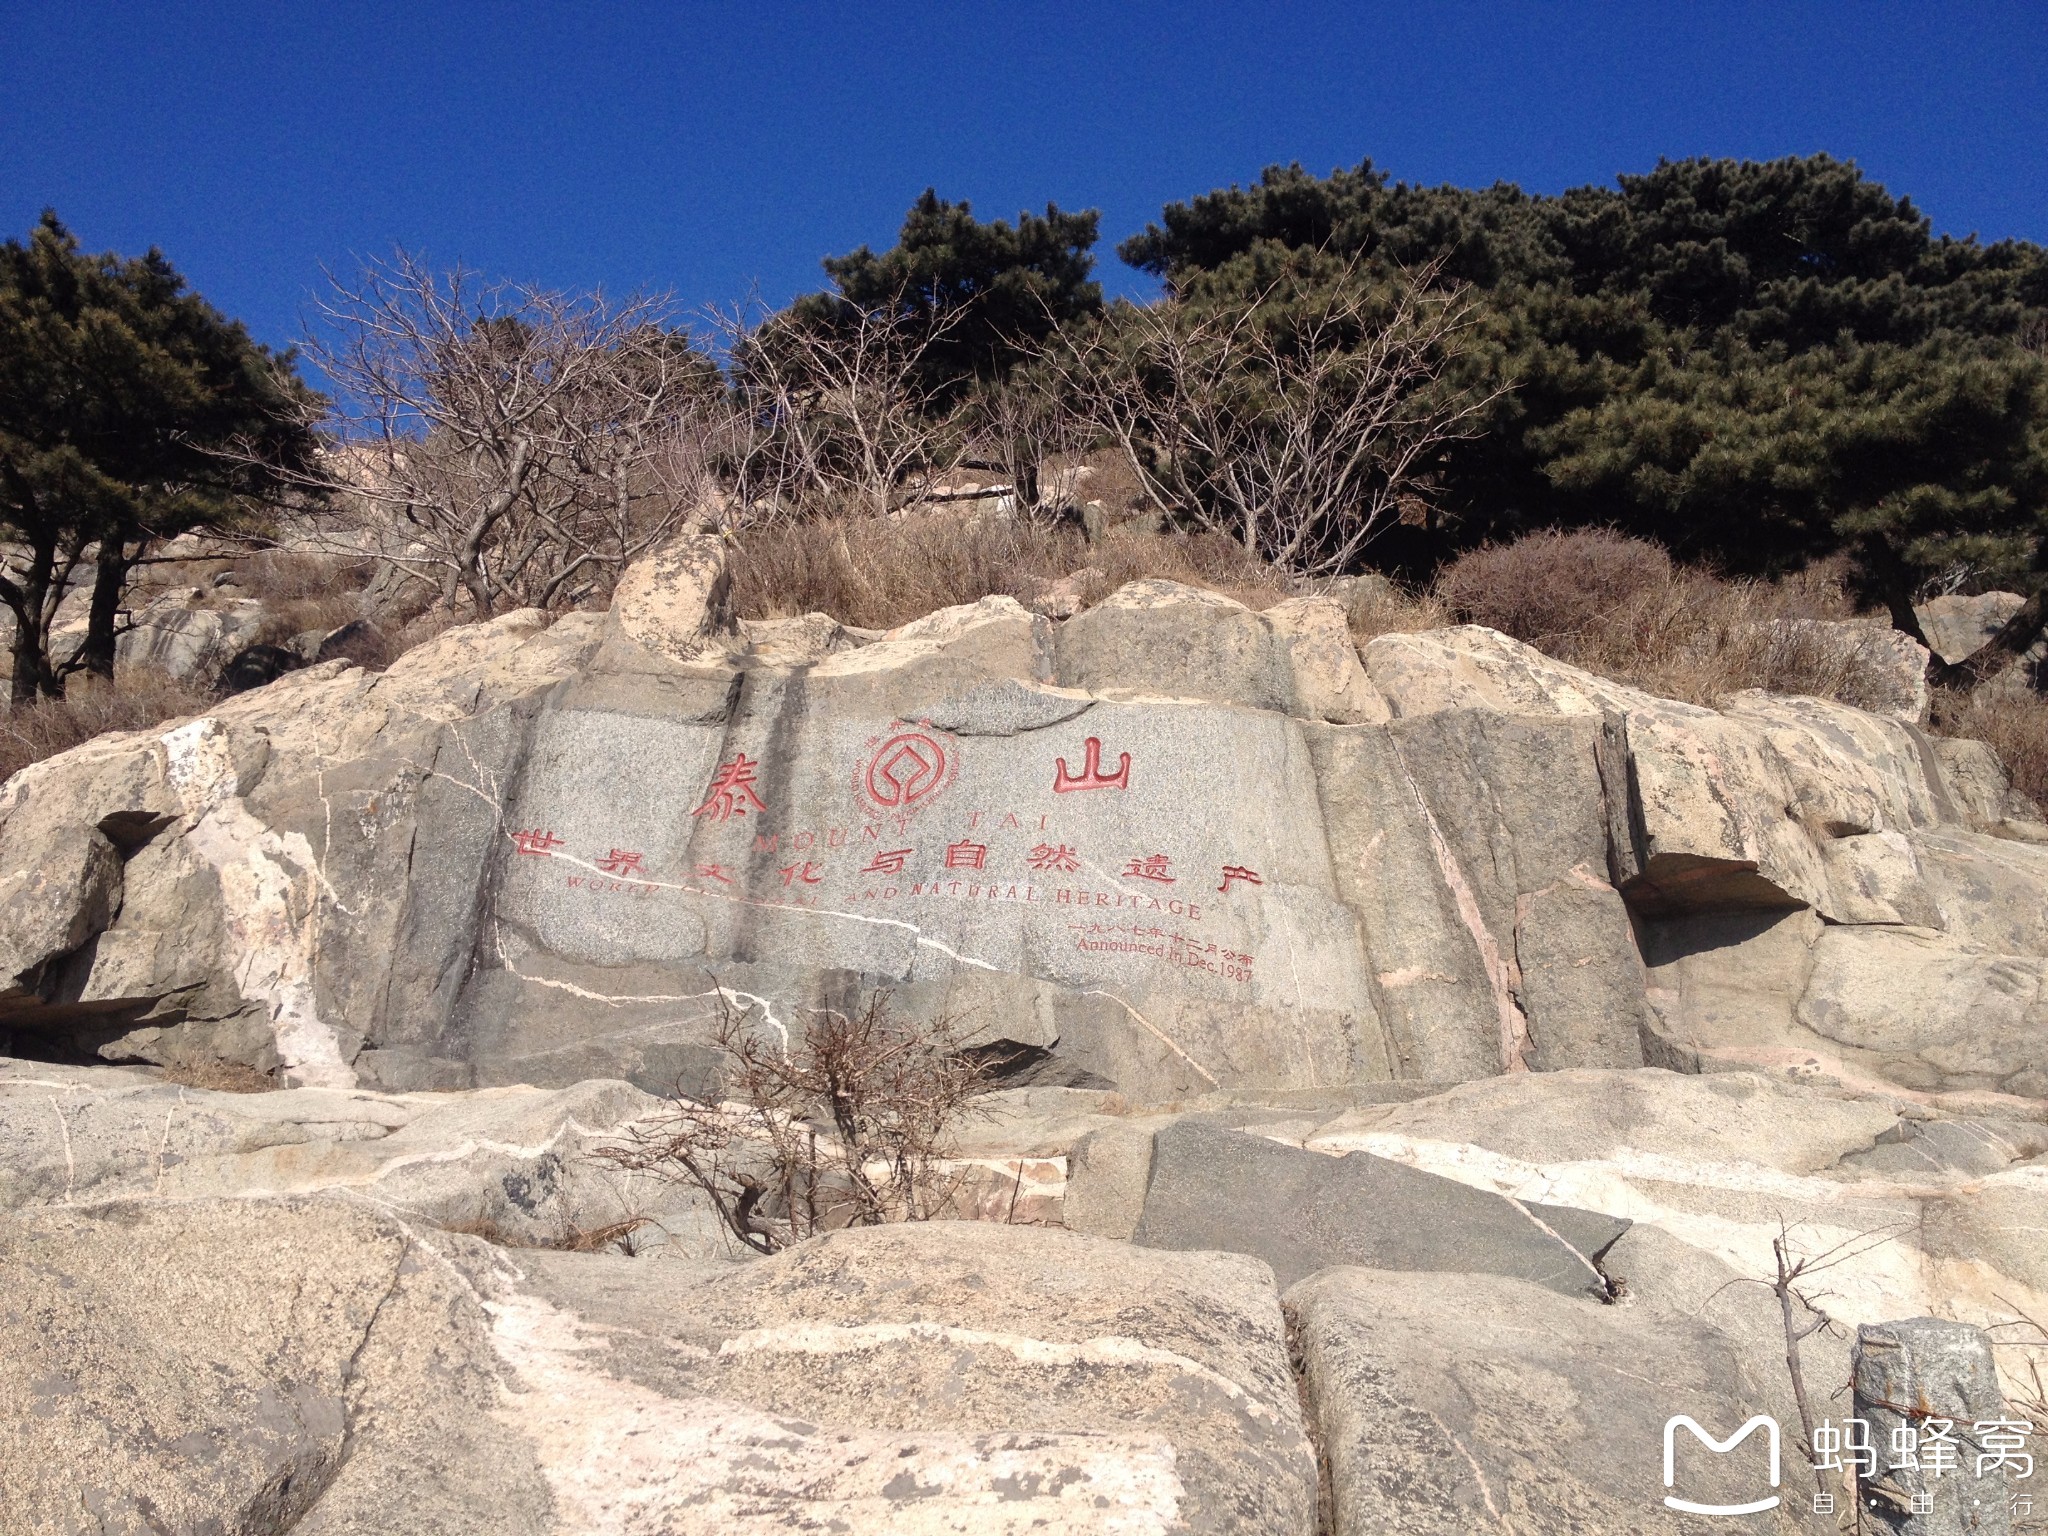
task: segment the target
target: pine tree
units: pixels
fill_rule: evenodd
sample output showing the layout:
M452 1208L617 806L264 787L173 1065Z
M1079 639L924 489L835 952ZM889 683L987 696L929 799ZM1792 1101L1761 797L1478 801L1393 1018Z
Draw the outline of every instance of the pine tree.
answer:
M293 373L291 354L272 354L194 293L157 249L139 258L86 254L54 213L46 212L27 240L0 244L0 528L19 548L0 569L0 597L15 616L11 679L15 702L59 694L69 673L82 669L112 678L118 613L134 564L157 542L198 527L231 524L246 517L250 501L275 487L273 476L216 451L238 441L257 446L274 463L306 463L316 447L302 410L285 410L293 396L311 397ZM90 559L95 576L87 637L74 656L51 654L50 627L72 577Z
M1445 532L1423 558L1442 559L1461 546L1542 526L1608 526L1657 539L1678 554L1739 571L1779 571L1846 549L1868 590L1910 628L1913 591L1938 573L2032 592L2048 584L2048 252L2032 244L1935 237L1921 212L1845 163L1820 155L1761 163L1703 159L1661 163L1650 173L1546 198L1504 184L1481 190L1396 184L1369 162L1319 179L1294 166L1166 208L1160 221L1119 247L1119 255L1194 298L1222 305L1263 290L1285 253L1312 250L1388 269L1440 261L1439 280L1471 283L1485 307L1484 339L1465 358L1475 384L1513 387L1495 403L1486 429L1451 450L1444 472Z
M926 362L936 396L949 403L970 385L1002 378L1031 348L1058 328L1102 309L1102 290L1090 277L1099 220L1097 211L1065 212L1049 202L1043 217L1020 211L1016 222L975 220L968 201L947 202L929 187L908 210L895 247L878 255L866 246L823 262L837 295L815 295L798 308L824 318L840 303L866 310L898 305L924 315L949 314L955 321L929 350Z

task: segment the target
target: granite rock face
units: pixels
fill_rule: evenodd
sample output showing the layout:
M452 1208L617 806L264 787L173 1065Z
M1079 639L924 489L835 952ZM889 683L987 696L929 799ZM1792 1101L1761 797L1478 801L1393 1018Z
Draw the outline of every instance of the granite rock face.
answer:
M1858 1328L1854 1360L1854 1411L1869 1427L1870 1444L1881 1450L1870 1504L1877 1529L1909 1536L2005 1536L2012 1528L2013 1495L2031 1484L2033 1463L2000 1455L1999 1437L2010 1443L2017 1429L2020 1453L2031 1432L2026 1420L2015 1417L2002 1392L1990 1338L1979 1328L1930 1316ZM1912 1455L1900 1455L1902 1434L1910 1437ZM1944 1438L1950 1443L1945 1453L1933 1449Z
M802 1529L879 1532L1242 1532L1310 1536L1318 1476L1289 1368L1278 1296L1263 1265L1231 1255L1163 1255L1066 1233L968 1223L842 1232L750 1266L513 1251L410 1226L361 1201L318 1199L118 1203L33 1215L0 1233L0 1264L14 1277L0 1312L0 1525L11 1531L490 1532L494 1536L689 1536Z
M1332 1158L1289 1148L1263 1137L1183 1119L1155 1134L1146 1194L1132 1241L1141 1246L1189 1250L1227 1249L1252 1254L1268 1263L1284 1286L1334 1265L1357 1264L1379 1270L1510 1275L1570 1296L1606 1296L1607 1282L1597 1262L1629 1226L1626 1220L1486 1192L1364 1152Z
M1416 1276L1340 1266L1295 1285L1285 1298L1298 1323L1310 1394L1331 1473L1333 1529L1339 1536L1454 1536L1485 1530L1580 1532L1601 1536L1652 1531L1707 1533L1733 1526L1728 1517L1675 1512L1662 1503L1667 1495L1710 1506L1751 1507L1776 1495L1776 1506L1742 1519L1742 1530L1833 1532L1835 1522L1805 1513L1795 1455L1773 1481L1762 1433L1726 1456L1709 1455L1689 1436L1674 1458L1674 1482L1662 1482L1664 1426L1678 1405L1719 1441L1742 1425L1760 1394L1731 1341L1701 1323L1653 1322L1639 1313L1568 1298L1524 1281L1487 1275Z
M161 1063L231 1060L305 1086L413 1091L622 1078L654 1093L712 1081L711 1032L728 1009L774 1031L885 986L911 1014L952 1014L1047 1081L1117 1090L1137 1101L1582 1069L1756 1067L1939 1094L2048 1095L2040 974L2048 949L2048 845L2026 842L1985 762L1936 748L1912 723L1813 700L1741 695L1719 712L1648 697L1476 628L1384 636L1356 651L1336 599L1298 598L1263 612L1170 582L1138 582L1061 624L996 597L873 636L816 617L734 628L724 615L721 541L695 534L632 572L610 616L512 614L442 635L378 676L321 663L163 731L103 738L24 771L0 790L0 898L9 912L0 1026L33 1053ZM1897 974L1932 1011L1923 1029L1867 979Z

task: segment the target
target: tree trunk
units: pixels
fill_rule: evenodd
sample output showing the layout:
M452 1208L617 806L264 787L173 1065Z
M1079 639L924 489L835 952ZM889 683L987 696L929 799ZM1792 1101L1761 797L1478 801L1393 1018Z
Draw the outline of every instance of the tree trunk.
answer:
M89 613L87 636L77 658L88 672L111 683L114 679L118 617L132 568L143 547L139 543L134 554L129 553L125 539L117 536L101 541Z
M55 607L51 600L56 554L53 540L32 537L30 562L19 584L3 579L6 602L17 620L11 650L11 700L17 708L42 697L56 697L62 690L49 657L49 630Z
M1933 651L1913 605L1911 577L1899 555L1882 535L1873 534L1863 537L1861 551L1865 568L1874 580L1895 628L1928 649L1931 656ZM1937 656L1930 663L1930 678L1934 666L1940 664Z

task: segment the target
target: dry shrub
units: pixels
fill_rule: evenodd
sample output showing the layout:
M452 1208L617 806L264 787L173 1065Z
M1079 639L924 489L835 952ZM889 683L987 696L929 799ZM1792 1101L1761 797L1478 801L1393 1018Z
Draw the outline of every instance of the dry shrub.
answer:
M1996 751L2015 789L2044 810L2048 810L2048 698L2014 688L1987 684L1972 692L1940 691L1936 696L1929 714L1933 729L1942 735L1985 741Z
M360 615L360 604L355 595L331 592L271 601L267 606L254 643L288 645L299 635L309 631L325 634L355 621Z
M104 732L146 729L177 717L201 713L209 704L208 696L194 687L152 670L126 671L118 688L89 677L73 677L63 698L40 700L0 713L0 783L31 763L53 756Z
M1285 595L1283 579L1229 540L1212 535L1156 535L1118 529L1091 545L1077 528L937 511L899 519L865 518L819 520L758 527L741 534L732 564L734 612L742 618L761 619L821 611L857 628L890 629L947 606L971 603L993 594L1031 601L1049 584L1077 571L1093 571L1082 584L1082 600L1092 603L1129 580L1153 577L1210 587L1262 607Z
M733 1237L764 1254L830 1228L934 1219L951 1209L958 1179L948 1168L957 1126L996 1085L990 1064L966 1049L968 1035L951 1016L919 1021L898 1016L889 991L876 989L857 1010L816 1009L799 1039L778 1023L759 1024L728 1006L724 989L715 989L721 1014L715 1044L725 1060L729 1079L719 1102L702 1102L678 1090L663 1113L629 1127L626 1141L593 1150L627 1172L648 1172L698 1190L712 1202Z
M1348 604L1348 618L1354 640L1361 645L1378 636L1393 633L1412 633L1446 626L1454 622L1448 603L1434 591L1415 592L1379 576L1362 577Z
M1160 534L1127 528L1112 530L1087 550L1087 564L1104 573L1083 587L1084 600L1093 603L1131 580L1165 579L1220 592L1256 609L1264 609L1288 596L1293 590L1285 574L1248 553L1239 542L1212 532Z
M1538 532L1508 544L1488 545L1462 555L1440 573L1436 590L1450 609L1466 620L1488 626L1553 654L1560 648L1582 648L1594 635L1606 632L1618 618L1631 617L1645 596L1669 594L1677 574L1668 554L1657 546L1603 530L1573 533Z
M1829 698L1866 708L1883 707L1897 689L1887 668L1886 625L1873 621L1848 625L1857 615L1837 573L1824 568L1775 582L1723 579L1710 572L1678 566L1657 546L1604 531L1539 533L1465 554L1442 572L1436 589L1455 618L1497 629L1562 660L1667 697L1710 705L1737 691L1751 688Z
M352 596L362 591L376 575L375 561L308 551L272 548L256 551L237 565L232 596L258 598L276 605L302 599Z

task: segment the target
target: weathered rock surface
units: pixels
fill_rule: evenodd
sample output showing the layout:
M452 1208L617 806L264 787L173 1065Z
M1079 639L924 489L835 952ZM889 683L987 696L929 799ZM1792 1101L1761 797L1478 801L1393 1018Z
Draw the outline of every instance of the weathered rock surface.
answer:
M198 1531L326 1533L395 1529L518 1536L552 1530L551 1494L528 1441L502 1418L488 1320L469 1277L400 1224L367 1204L327 1199L124 1203L17 1214L0 1229L0 1529L56 1533Z
M231 660L257 639L269 619L264 603L250 598L202 602L199 588L187 593L171 594L154 602L135 615L132 626L121 633L116 640L116 665L123 668L148 668L203 687L213 687Z
M1916 610L1934 651L1951 664L1962 661L1995 636L2024 604L2025 599L2018 593L1995 591L1973 595L1948 595L1934 598ZM2013 666L1993 682L1995 686L2039 689L2048 675L2048 638L2043 638L2025 651Z
M144 1069L82 1068L0 1060L0 1210L147 1197L170 1199L351 1191L420 1221L491 1233L503 1241L551 1244L637 1216L654 1223L642 1241L666 1241L687 1252L718 1253L726 1246L713 1214L678 1188L645 1175L625 1175L591 1154L658 1106L650 1096L621 1082L592 1081L561 1090L508 1087L456 1094L390 1094L316 1088L252 1094L209 1091L163 1083Z
M1981 1330L1953 1321L1924 1317L1859 1328L1855 1345L1853 1410L1868 1426L1869 1443L1879 1451L1877 1475L1869 1480L1876 1528L1909 1536L2004 1536L2012 1527L2013 1492L2029 1487L2034 1462L2029 1456L2025 1480L1989 1445L1984 1425L2019 1425L2001 1391L1991 1341ZM1932 1430L1946 1421L1948 1469L1936 1471ZM1911 1437L1912 1456L1900 1455L1902 1432Z
M1249 1124L1256 1133L1333 1155L1363 1152L1516 1199L1576 1208L1635 1223L1606 1253L1601 1268L1649 1305L1675 1305L1735 1331L1742 1297L1770 1299L1754 1282L1775 1275L1772 1241L1790 1228L1797 1253L1816 1254L1847 1245L1823 1281L1829 1315L1853 1325L1936 1311L1975 1323L2003 1322L2048 1304L2048 1248L2037 1236L2048 1219L2048 1119L1928 1108L1910 1094L1854 1092L1749 1073L1680 1074L1637 1069L1500 1077L1421 1098ZM1677 1270L1668 1244L1644 1244L1645 1232L1659 1233L1711 1261L1710 1269ZM1723 1289L1736 1276L1752 1284Z
M1510 1275L1572 1296L1606 1295L1606 1280L1597 1263L1628 1224L1587 1211L1528 1202L1473 1188L1366 1153L1331 1158L1289 1148L1262 1137L1183 1119L1156 1133L1142 1211L1132 1240L1141 1246L1191 1250L1225 1249L1252 1254L1268 1263L1284 1286L1333 1265L1360 1264L1383 1270Z
M1795 1452L1773 1487L1761 1433L1724 1458L1683 1436L1670 1489L1662 1482L1664 1425L1683 1411L1721 1440L1748 1420L1761 1393L1734 1346L1709 1326L1649 1320L1637 1311L1570 1299L1524 1281L1483 1275L1418 1276L1336 1267L1288 1291L1331 1478L1336 1536L1459 1536L1486 1530L1599 1533L1710 1532L1730 1527L1728 1518L1674 1513L1662 1505L1668 1493L1696 1503L1746 1506L1779 1492L1784 1500L1741 1528L1785 1532L1835 1530L1834 1522L1807 1515Z
M2048 1095L2048 1038L2037 997L2047 938L2048 845L2016 840L2015 808L1978 753L1936 748L1912 723L1817 701L1744 694L1719 712L1648 697L1476 628L1383 636L1356 653L1336 599L1293 599L1264 612L1168 582L1138 582L1061 624L996 597L872 636L816 616L730 629L719 538L694 534L633 571L607 617L513 614L445 634L377 677L326 662L160 732L105 738L24 772L0 791L0 899L22 907L8 940L7 1028L37 1052L168 1063L229 1059L303 1085L405 1091L617 1077L652 1091L710 1082L709 1037L729 1007L774 1030L884 985L911 1014L953 1013L1048 1081L1118 1090L1137 1102L1589 1068L1761 1068L1938 1094ZM1924 1031L1899 1006L1904 994L1929 1000Z
M474 1240L415 1230L362 1203L329 1197L261 1202L119 1203L30 1216L0 1235L9 1293L0 1302L0 1523L10 1530L487 1531L497 1536L670 1536L809 1528L858 1532L1311 1532L1318 1476L1290 1375L1278 1298L1264 1266L1232 1255L1162 1255L1059 1232L968 1223L836 1233L749 1267L569 1254L495 1253Z

